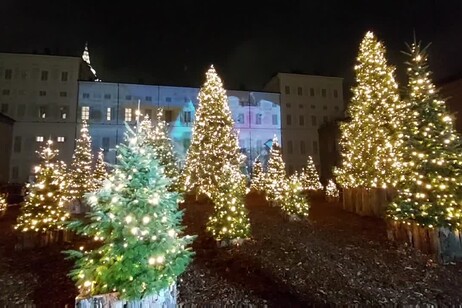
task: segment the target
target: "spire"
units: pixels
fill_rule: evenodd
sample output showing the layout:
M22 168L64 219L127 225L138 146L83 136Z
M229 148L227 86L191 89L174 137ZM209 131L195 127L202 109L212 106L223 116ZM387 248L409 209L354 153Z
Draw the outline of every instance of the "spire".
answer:
M98 81L102 81L97 77L96 70L91 66L90 57L90 56L88 48L88 42L86 42L85 45L84 50L82 56L83 61L87 63L90 69L93 74L95 79L93 80Z

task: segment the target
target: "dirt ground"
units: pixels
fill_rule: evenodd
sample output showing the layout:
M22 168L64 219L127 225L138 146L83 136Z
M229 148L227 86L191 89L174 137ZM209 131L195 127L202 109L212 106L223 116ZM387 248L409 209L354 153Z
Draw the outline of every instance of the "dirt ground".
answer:
M385 225L381 220L361 217L339 210L337 204L312 199L309 219L297 222L288 221L279 208L269 206L262 197L254 195L247 199L252 227L252 238L237 247L219 248L205 231L205 224L213 209L210 204L192 201L184 203L186 233L199 235L192 247L196 254L192 263L179 280L179 305L185 307L209 304L213 305L287 307L303 307L317 305L408 305L427 304L450 305L462 304L462 264L438 265L428 256L403 246L397 246L386 239ZM61 251L70 248L71 244L31 250L15 251L14 246L17 240L12 227L18 212L17 207L10 207L5 216L0 219L0 305L33 303L40 307L73 307L77 292L72 281L67 275L73 263L65 259Z

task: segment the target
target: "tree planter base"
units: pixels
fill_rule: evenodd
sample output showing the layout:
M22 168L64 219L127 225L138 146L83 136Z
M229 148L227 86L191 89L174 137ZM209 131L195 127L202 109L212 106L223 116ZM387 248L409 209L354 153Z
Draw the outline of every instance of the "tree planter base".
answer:
M118 299L117 293L107 293L109 294L96 295L90 298L77 298L75 306L77 308L161 308L173 308L177 306L177 292L176 283L171 286L161 291L157 294L145 297L140 300L133 300L129 301Z
M369 188L349 188L343 190L343 203L342 205L343 209L363 216L370 216L382 218L385 218L386 214L386 209L388 205L393 199L396 193L393 189Z
M413 223L409 224L404 222L388 221L387 224L387 233L388 239L400 243L405 243L422 252L433 256L439 263L446 263L454 261L462 260L462 235L459 230L451 231L446 228L424 228Z
M48 231L43 233L27 232L21 233L18 237L18 242L15 246L15 250L18 251L26 249L31 249L49 246L55 244L61 244L72 241L75 235L72 231L66 230L60 230L58 231Z
M240 238L236 238L238 239L226 240L217 241L217 245L219 248L224 247L235 246L239 246L243 244L243 242L247 239Z

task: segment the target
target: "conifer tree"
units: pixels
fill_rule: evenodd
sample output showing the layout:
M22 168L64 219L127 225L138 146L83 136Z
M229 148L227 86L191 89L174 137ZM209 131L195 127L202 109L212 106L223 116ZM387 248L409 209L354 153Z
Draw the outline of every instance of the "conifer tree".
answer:
M108 177L106 162L104 160L104 150L100 149L98 153L97 159L95 165L93 173L93 186L95 190L100 189L103 185L104 180Z
M165 175L156 157L154 149L144 140L142 135L138 135L127 126L125 143L118 146L118 161L103 188L86 196L88 203L92 206L88 216L90 222L74 221L69 227L98 241L100 245L94 249L79 251L68 251L71 257L76 258L76 265L71 275L79 287L81 297L117 291L119 299L136 300L153 295L173 284L190 262L192 253L187 246L191 244L193 237L182 235L181 221L183 214L179 207L181 196L176 192L169 191L170 180Z
M6 194L0 194L0 216L4 213L6 212L8 204L7 205L7 201Z
M265 175L263 171L263 167L261 161L257 159L254 163L253 167L253 171L251 181L250 187L252 191L259 192L264 192L265 188Z
M303 190L302 184L297 174L295 173L288 179L284 179L281 198L281 209L292 219L298 220L307 217L309 213L309 204L306 198L304 197L302 192Z
M341 125L341 137L340 141L342 161L340 168L335 170L337 182L344 187L386 188L391 185L396 185L401 175L402 164L400 150L403 107L399 97L398 86L394 78L394 68L388 65L385 56L385 47L371 32L367 32L360 45L358 58L355 66L356 84L353 88L353 96L347 110L349 120Z
M199 103L195 117L192 133L192 137L191 144L188 150L183 175L182 183L184 183L185 191L206 194L221 184L215 182L215 174L222 172L223 167L227 164L241 167L243 161L239 150L239 146L237 134L233 128L234 124L228 103L227 96L220 78L212 65L206 74L206 80L204 84L201 88L198 97Z
M406 173L400 186L399 192L390 209L390 215L396 220L403 220L409 222L415 222L420 225L434 227L460 228L462 221L462 205L460 201L462 196L462 144L460 135L456 133L452 117L446 108L445 102L439 94L431 80L427 60L426 48L421 49L420 43L415 43L409 47L407 66L408 80L406 101L410 110L405 121L404 140L406 147L404 154L406 165Z
M66 185L65 176L66 172L64 162L56 160L60 151L52 147L53 142L49 139L44 147L42 146L41 150L36 152L40 158L40 163L35 168L35 175L34 182L28 184L28 193L26 197L24 206L21 209L15 228L23 232L30 231L40 233L48 231L54 231L64 229L63 223L69 219L70 215L64 207L65 199L64 193Z
M268 161L265 179L265 187L266 199L271 202L276 203L280 203L284 189L284 182L286 178L285 164L282 158L281 148L279 145L278 140L276 135L274 135L270 152L269 160Z
M311 156L308 156L307 163L306 165L302 170L299 176L302 186L303 190L321 190L323 189L323 185L321 184L317 170L313 160Z
M329 198L338 198L339 196L339 191L336 185L332 179L329 179L328 184L327 186L326 184L326 196Z

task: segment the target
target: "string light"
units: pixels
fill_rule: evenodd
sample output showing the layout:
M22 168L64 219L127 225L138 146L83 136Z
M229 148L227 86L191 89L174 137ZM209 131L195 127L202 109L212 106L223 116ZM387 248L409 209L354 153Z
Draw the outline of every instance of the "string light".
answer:
M253 169L250 187L252 191L260 192L264 192L265 188L265 175L263 171L263 167L261 161L257 159L256 159L253 165Z
M328 184L326 187L326 196L329 198L338 198L339 196L339 191L335 183L332 179L329 179Z
M303 191L304 190L313 190L311 191L321 190L324 188L320 181L318 173L315 165L313 160L311 156L308 156L307 162L305 167L304 167L300 173L299 177L302 184Z

